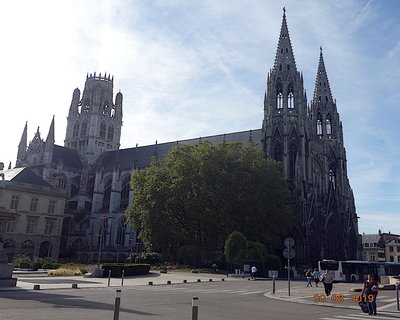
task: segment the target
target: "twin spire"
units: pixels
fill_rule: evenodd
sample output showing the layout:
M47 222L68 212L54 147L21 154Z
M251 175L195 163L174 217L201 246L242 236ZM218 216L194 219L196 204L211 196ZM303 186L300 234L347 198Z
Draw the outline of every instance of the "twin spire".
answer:
M282 22L278 44L275 60L273 68L273 72L285 74L289 73L290 71L297 72L297 69L293 51L289 34L286 18L286 10L284 6L283 11L283 15ZM315 85L313 99L313 103L320 102L332 102L333 100L329 84L327 73L325 67L322 51L322 47L320 47L320 52L319 63Z

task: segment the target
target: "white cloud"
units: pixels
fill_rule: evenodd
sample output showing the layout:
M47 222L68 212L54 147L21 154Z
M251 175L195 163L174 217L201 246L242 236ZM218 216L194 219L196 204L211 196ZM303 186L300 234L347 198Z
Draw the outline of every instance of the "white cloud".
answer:
M282 7L286 6L287 19L298 70L303 72L308 98L312 97L319 56L319 48L322 44L330 84L343 123L350 181L354 191L361 226L372 233L372 214L371 207L378 206L382 217L387 212L388 221L394 218L398 203L393 199L400 191L398 134L399 112L398 76L400 69L399 48L398 3L393 1L388 5L377 1L345 0L325 2L311 0L301 1L183 1L74 0L70 1L25 1L3 3L0 15L0 35L3 45L2 58L0 65L3 75L1 79L3 123L0 127L0 161L15 161L18 143L26 120L29 128L28 135L30 140L39 125L45 139L53 113L56 118L56 143L63 145L67 114L73 91L76 87L83 89L86 73L111 73L114 77L114 95L120 90L124 96L124 123L122 135L122 147L133 147L137 142L141 145L236 131L260 128L263 115L263 97L267 74L274 61L282 17ZM400 230L399 222L392 222L392 226Z

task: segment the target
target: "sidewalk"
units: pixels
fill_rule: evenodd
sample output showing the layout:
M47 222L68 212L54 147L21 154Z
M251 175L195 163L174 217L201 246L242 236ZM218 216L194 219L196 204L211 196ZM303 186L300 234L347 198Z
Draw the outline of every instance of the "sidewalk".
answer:
M16 287L0 287L0 291L19 290L34 290L34 285L40 285L40 290L59 289L70 289L74 286L78 288L99 288L108 286L108 278L88 278L81 276L51 277L43 273L15 274L12 277L18 278ZM150 272L149 274L141 276L125 277L123 281L123 286L148 285L150 281L154 285L168 284L169 280L171 284L178 283L183 283L185 279L188 283L193 282L203 282L218 281L233 280L233 278L227 278L226 275L220 274L195 273L183 272L167 272L169 273ZM110 286L121 286L122 282L122 278L110 278Z
M357 300L360 296L363 284L359 283L333 283L333 290L330 296L326 297L322 283L317 287L307 287L305 283L296 281L292 282L291 281L290 296L288 294L288 288L276 290L274 295L271 290L264 295L269 298L283 300L297 303L317 305L328 307L344 308L360 310ZM397 309L396 291L390 290L380 290L378 295L377 302L378 311L393 312L400 315L400 313Z
M269 282L267 292L263 295L268 298L283 300L290 302L317 305L328 307L344 308L361 310L356 300L360 293L363 284L339 283L334 283L331 297L325 297L323 284L309 288L304 282L292 281L289 296L287 286L283 289L276 290L275 294L272 293L272 283L271 279L262 279ZM83 276L61 277L50 277L45 274L36 273L34 274L14 274L18 279L16 287L0 287L0 291L13 290L34 290L34 285L39 285L41 290L64 289L73 289L73 286L79 288L101 288L108 287L108 278L84 278ZM243 278L232 277L228 277L224 274L191 273L187 272L171 271L167 273L151 272L147 275L124 278L123 286L138 286L149 285L150 281L154 285L162 285L182 283L186 280L187 283L217 281L239 281ZM378 311L392 312L400 315L400 313L397 309L396 291L391 290L381 290L378 295L377 306L378 304ZM122 283L122 278L110 278L110 286L115 287L120 287ZM276 280L282 283L288 284L285 280Z

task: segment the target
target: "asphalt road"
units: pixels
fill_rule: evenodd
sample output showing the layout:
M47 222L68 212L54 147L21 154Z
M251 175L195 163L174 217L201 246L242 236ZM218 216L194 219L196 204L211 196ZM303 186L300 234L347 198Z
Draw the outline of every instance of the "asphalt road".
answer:
M221 319L228 320L262 320L269 319L274 320L313 319L328 320L351 319L358 320L371 317L364 314L359 310L328 307L315 304L302 304L267 298L264 293L271 290L270 282L264 281L244 281L210 282L149 286L135 286L83 289L46 290L36 291L31 290L5 291L0 291L0 320L42 320L46 319L59 320L70 320L113 319L114 311L115 293L116 289L121 289L122 293L119 320L170 320L182 320L192 319L192 297L198 297L198 320L217 320ZM381 314L372 318L385 320L399 319L398 314ZM285 288L285 282L277 282L277 289Z

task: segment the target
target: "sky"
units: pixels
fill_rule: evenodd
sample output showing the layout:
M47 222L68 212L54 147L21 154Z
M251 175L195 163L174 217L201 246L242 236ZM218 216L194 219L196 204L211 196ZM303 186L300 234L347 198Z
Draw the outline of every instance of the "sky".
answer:
M263 116L263 102L267 74L274 62L284 7L298 71L302 72L308 99L312 98L321 45L332 93L342 120L350 183L354 193L360 233L390 232L400 234L400 150L399 146L400 100L400 0L341 0L329 1L307 0L244 0L240 1L216 0L81 0L39 1L22 0L3 2L0 14L0 36L2 47L0 66L3 75L0 79L2 121L0 125L0 161L14 166L19 142L27 121L29 142L38 128L44 140L47 136L51 120L55 116L55 144L64 145L66 120L74 89L79 88L82 93L87 73L106 73L114 76L114 96L120 91L123 95L123 121L121 148L158 143L261 128Z

